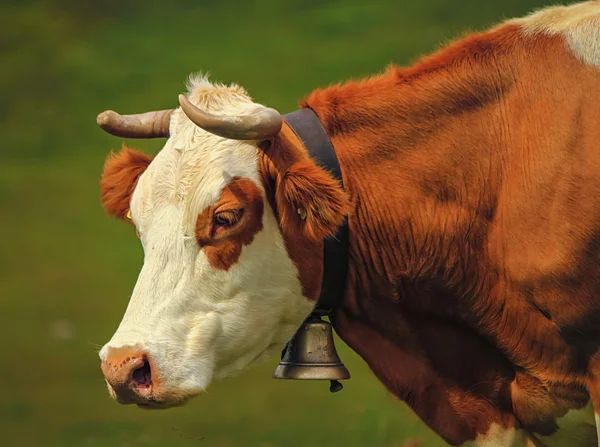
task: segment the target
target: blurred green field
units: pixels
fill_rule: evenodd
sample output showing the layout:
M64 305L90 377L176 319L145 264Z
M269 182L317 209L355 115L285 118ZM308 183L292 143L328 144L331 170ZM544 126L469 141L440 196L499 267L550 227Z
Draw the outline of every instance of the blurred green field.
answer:
M550 2L541 0L507 0L330 2L322 0L260 0L249 2L206 0L145 1L23 0L0 4L0 132L3 142L0 151L0 334L0 446L271 446L401 446L406 439L422 438L426 447L444 445L401 403L391 398L356 355L340 344L340 353L354 376L341 394L329 395L326 383L273 381L270 377L277 360L219 384L184 408L152 412L117 405L109 399L100 374L97 350L116 330L142 261L141 251L131 227L107 219L99 203L98 181L106 154L122 142L97 130L94 116L107 107L128 113L175 106L189 72L209 71L213 80L242 83L257 100L285 112L294 110L296 101L318 86L379 72L391 63L406 64L464 32L482 28ZM131 143L153 154L160 148L160 141L143 141Z

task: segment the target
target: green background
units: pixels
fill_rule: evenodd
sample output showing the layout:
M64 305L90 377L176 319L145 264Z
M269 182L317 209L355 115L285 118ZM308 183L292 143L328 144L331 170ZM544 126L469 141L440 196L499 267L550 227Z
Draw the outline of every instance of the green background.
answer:
M98 181L106 155L122 142L100 131L95 124L95 114L109 108L128 113L174 106L190 72L209 71L213 80L241 83L260 102L286 112L294 110L297 101L318 86L380 72L390 63L407 64L466 32L481 29L550 2L539 0L446 0L333 2L312 0L206 1L73 0L21 1L0 4L0 315L0 445L7 446L400 446L408 439L421 438L425 447L442 445L441 441L419 422L412 412L389 395L355 354L339 343L340 354L354 375L342 393L330 395L326 383L274 381L270 378L276 359L239 377L221 382L184 408L152 412L121 406L110 400L101 376L96 351L109 339L120 320L142 262L141 249L131 227L106 218L99 202ZM136 141L132 144L154 154L160 147L161 141Z

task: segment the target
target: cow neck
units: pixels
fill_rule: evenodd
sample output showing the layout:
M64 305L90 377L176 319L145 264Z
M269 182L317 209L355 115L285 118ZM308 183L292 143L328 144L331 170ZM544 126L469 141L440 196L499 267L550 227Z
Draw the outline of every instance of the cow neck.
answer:
M347 221L338 227L334 237L326 238L324 242L323 272L320 295L313 311L313 315L324 316L330 316L334 314L342 298L346 282L349 245L349 230ZM343 188L344 184L338 159L333 146L326 131L317 115L312 109L305 108L289 113L284 116L285 121L301 141L310 157L314 160L316 164L330 173L340 184Z

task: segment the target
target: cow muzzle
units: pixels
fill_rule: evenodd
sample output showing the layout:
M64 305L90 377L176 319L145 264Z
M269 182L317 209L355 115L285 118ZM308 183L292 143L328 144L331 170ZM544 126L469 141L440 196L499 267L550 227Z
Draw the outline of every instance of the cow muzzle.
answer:
M148 405L153 403L153 394L156 384L153 379L154 369L148 355L141 348L134 346L126 346L117 348L108 348L102 361L101 368L108 386L110 394L118 402L122 404L129 404Z

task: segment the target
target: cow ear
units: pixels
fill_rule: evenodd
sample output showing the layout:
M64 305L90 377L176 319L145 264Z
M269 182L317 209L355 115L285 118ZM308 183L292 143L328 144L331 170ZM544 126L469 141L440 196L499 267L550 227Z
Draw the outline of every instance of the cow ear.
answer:
M343 222L350 210L350 205L348 196L336 179L309 159L305 159L292 164L278 179L275 195L277 207L280 213L281 227L286 233L294 235L302 235L317 242L335 235L337 229Z
M106 211L110 216L125 219L129 210L131 197L136 186L139 178L151 162L152 158L136 150L131 149L124 145L118 154L113 153L107 158L100 183L101 195L101 201Z

